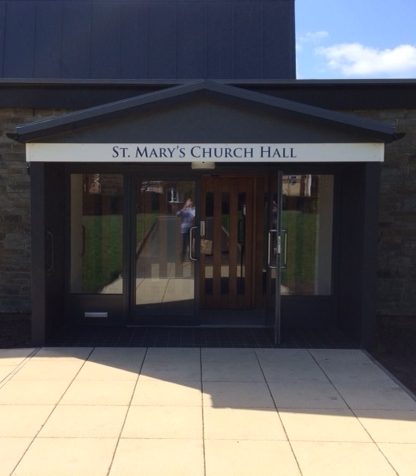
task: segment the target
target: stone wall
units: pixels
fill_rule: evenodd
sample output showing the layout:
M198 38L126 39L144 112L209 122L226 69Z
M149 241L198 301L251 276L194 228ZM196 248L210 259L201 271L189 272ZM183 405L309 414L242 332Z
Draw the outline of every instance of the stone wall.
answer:
M5 134L14 132L16 125L31 122L64 112L48 110L35 111L31 109L0 109L0 313L29 313L31 305L31 242L30 238L31 230L30 203L30 179L25 158L25 146L8 138Z
M30 295L31 283L30 262L31 258L30 237L30 178L27 171L27 165L25 161L24 146L17 143L7 138L6 133L14 131L16 125L25 122L27 118L32 116L32 111L26 110L1 109L0 114L0 249L0 312L18 312L25 313L30 312Z
M379 316L416 317L416 110L383 110L381 111L352 111L357 115L374 119L396 125L399 132L405 132L406 136L402 139L386 146L386 159L383 165L380 204L378 279L379 287ZM30 313L30 181L25 160L24 146L6 138L6 132L13 132L17 124L37 120L66 112L46 110L39 111L2 109L0 115L0 313L15 312Z
M386 145L386 155L382 170L379 221L378 262L378 281L379 297L378 315L394 317L416 317L416 110L382 110L380 111L360 111L355 114L396 125L397 131L406 133L405 137L395 142Z
M397 123L397 130L406 133L404 138L387 147L386 163L383 169L380 209L379 260L378 269L379 291L379 315L396 316L416 316L416 110L411 111L392 111L382 116L388 116Z

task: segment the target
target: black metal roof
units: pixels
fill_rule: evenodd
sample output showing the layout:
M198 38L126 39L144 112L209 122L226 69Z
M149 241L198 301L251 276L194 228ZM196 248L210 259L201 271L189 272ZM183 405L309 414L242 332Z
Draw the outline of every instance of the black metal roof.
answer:
M7 135L20 142L39 141L53 135L63 133L98 124L101 122L125 117L132 114L198 97L213 97L232 104L264 111L284 117L321 124L331 127L340 127L345 131L364 136L370 141L391 142L401 137L391 125L368 119L324 109L264 94L233 86L226 85L218 82L202 80L181 85L107 104L23 125L17 126L14 134Z
M0 1L0 78L87 79L206 79L231 78L262 79L295 78L295 47L294 0L30 0Z

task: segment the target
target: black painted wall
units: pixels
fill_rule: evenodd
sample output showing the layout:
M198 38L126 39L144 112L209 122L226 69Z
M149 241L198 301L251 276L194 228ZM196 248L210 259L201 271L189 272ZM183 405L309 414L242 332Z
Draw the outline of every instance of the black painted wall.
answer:
M295 77L294 0L120 0L116 1L104 0L10 0L0 2L0 78L85 79L291 79Z

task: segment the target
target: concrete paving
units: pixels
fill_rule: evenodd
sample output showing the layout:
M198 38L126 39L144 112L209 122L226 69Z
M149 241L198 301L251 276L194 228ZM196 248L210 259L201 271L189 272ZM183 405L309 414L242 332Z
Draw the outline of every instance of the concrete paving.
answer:
M0 350L0 476L61 476L68 475L105 476L151 475L187 476L350 475L359 476L416 475L416 402L413 396L365 353L359 350L171 348L53 348Z

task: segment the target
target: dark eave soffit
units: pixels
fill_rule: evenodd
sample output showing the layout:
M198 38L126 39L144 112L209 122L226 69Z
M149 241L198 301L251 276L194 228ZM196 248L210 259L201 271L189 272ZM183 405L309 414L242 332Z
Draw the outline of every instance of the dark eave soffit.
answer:
M14 134L7 135L20 142L39 141L55 134L67 132L97 124L103 121L112 120L153 108L180 102L186 99L211 96L236 105L248 106L287 118L317 122L329 126L338 126L353 133L364 135L373 141L390 142L400 138L393 126L372 120L345 114L252 91L214 81L201 80L122 100L28 124L17 126Z
M233 86L284 99L330 110L345 111L365 110L416 109L416 80L272 80L262 80L214 79L218 83ZM198 78L191 80L111 80L15 79L0 79L0 108L56 109L80 110L126 99L176 86L194 83Z

